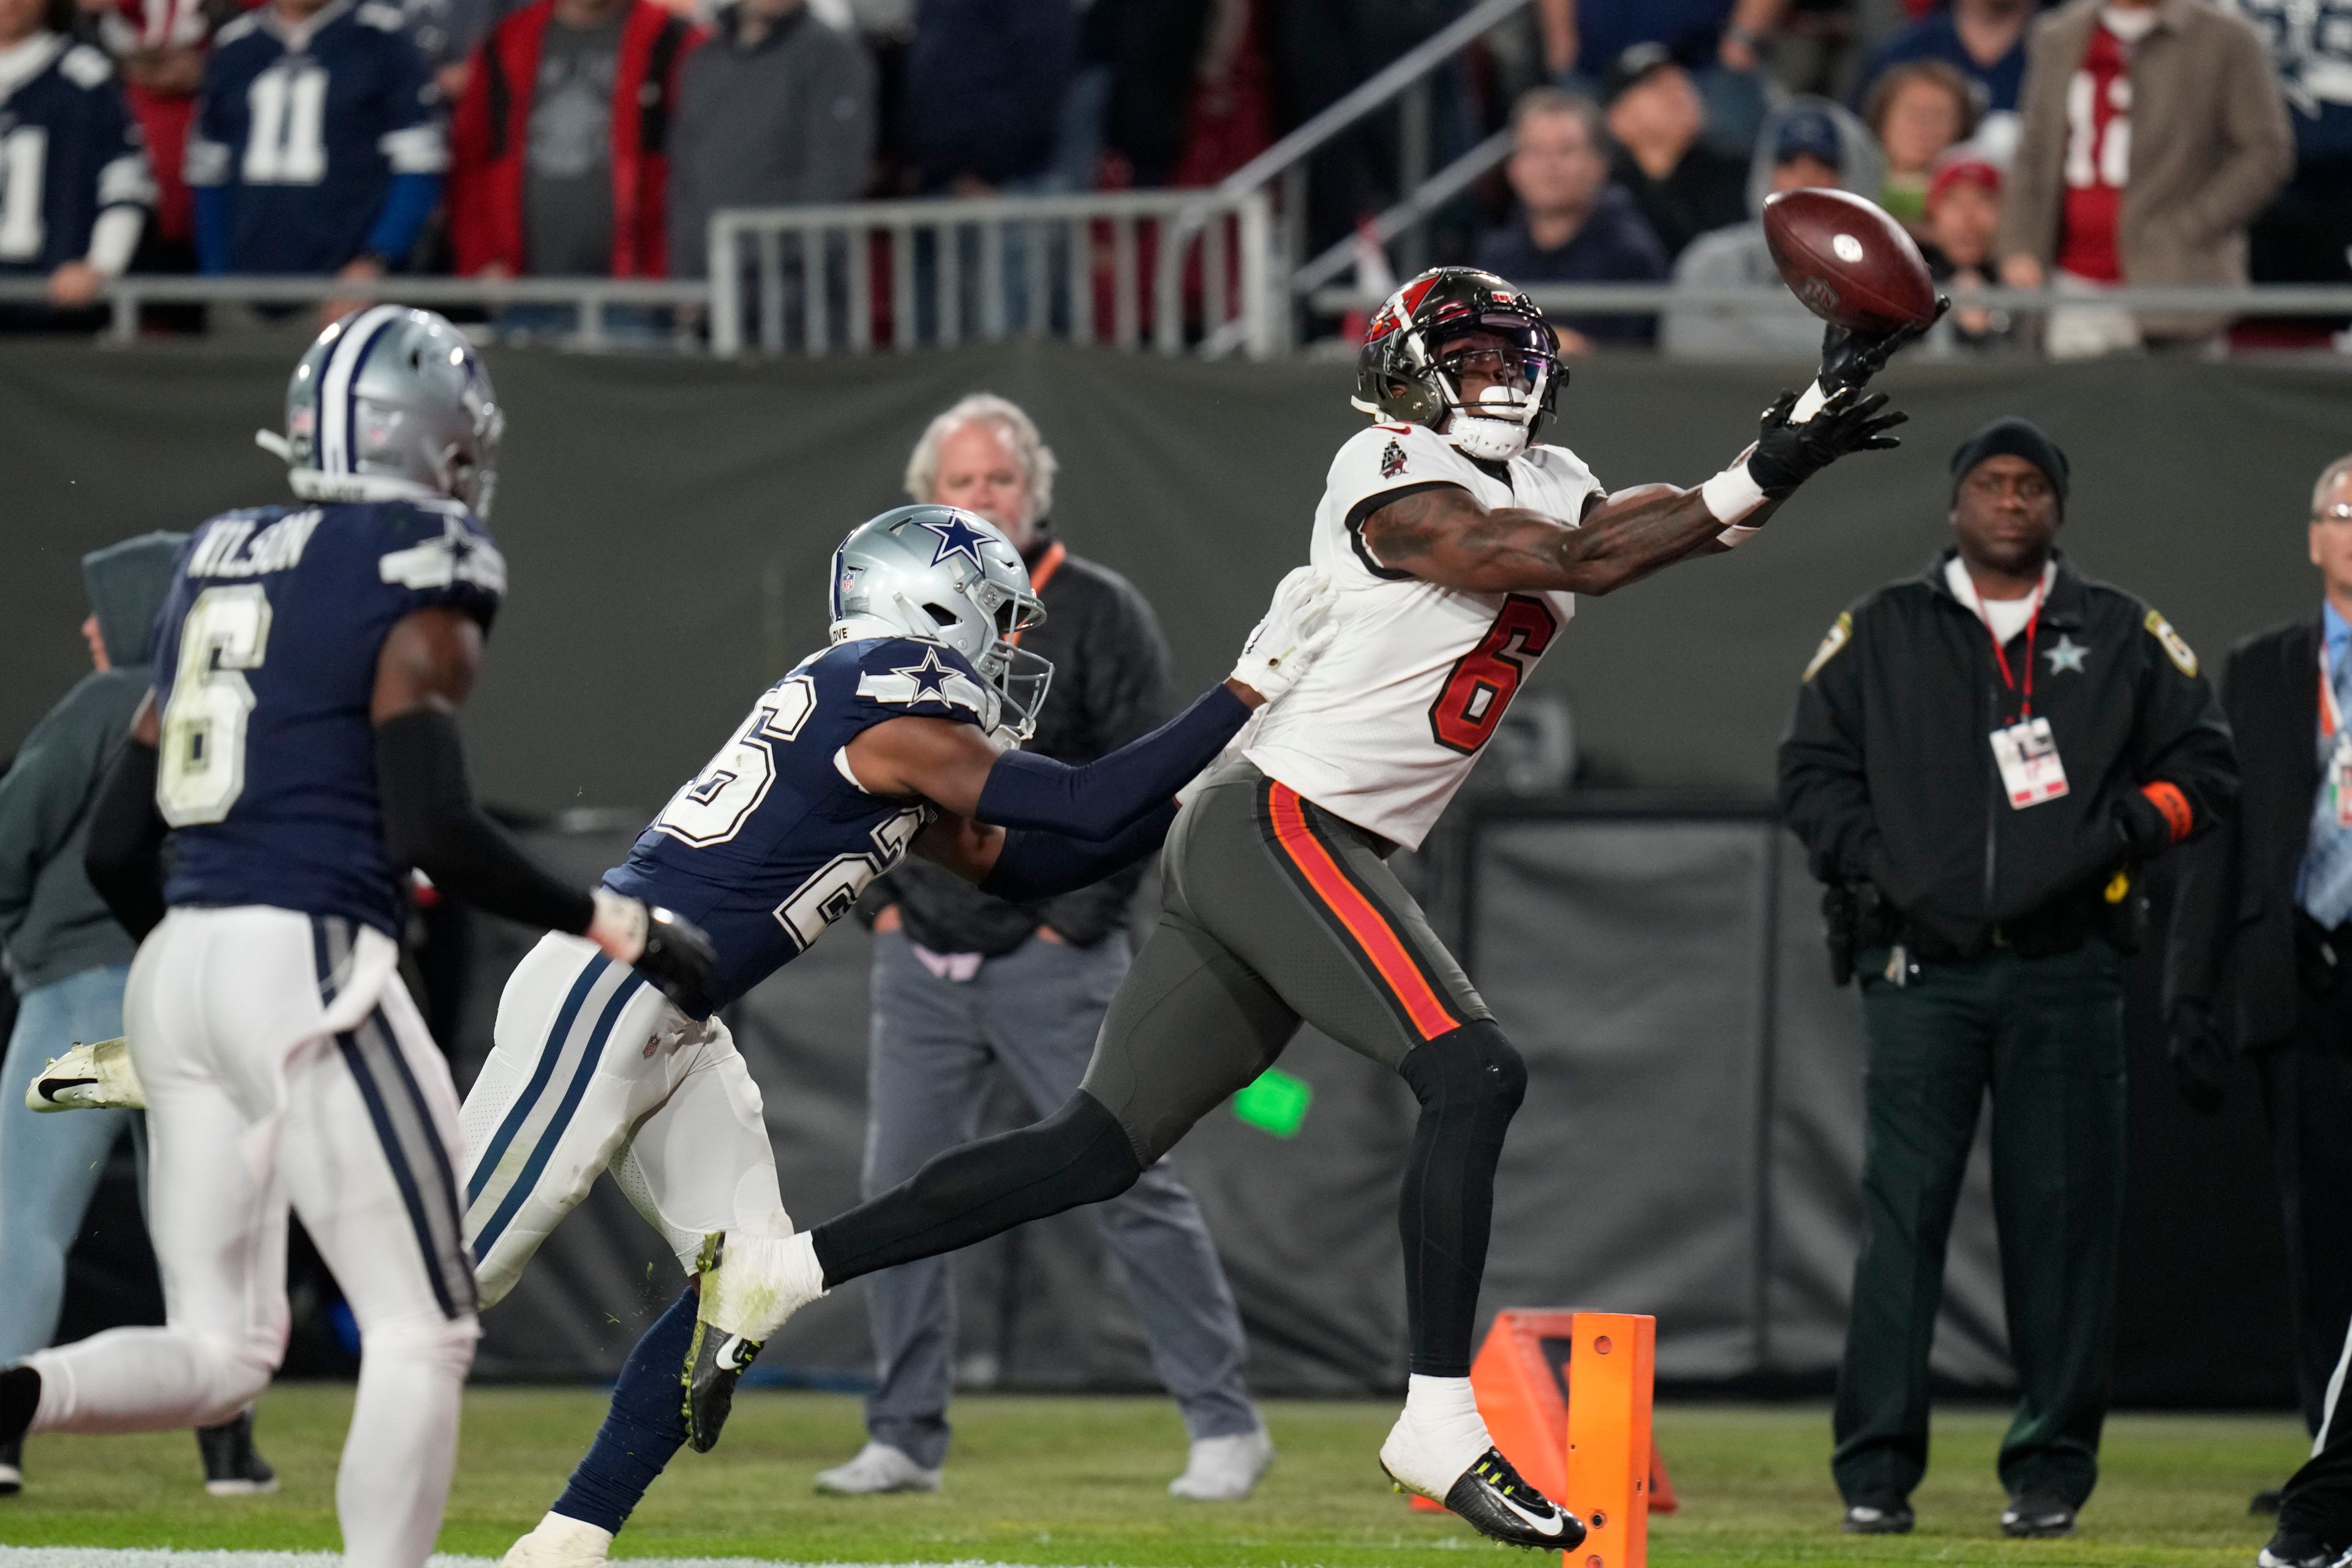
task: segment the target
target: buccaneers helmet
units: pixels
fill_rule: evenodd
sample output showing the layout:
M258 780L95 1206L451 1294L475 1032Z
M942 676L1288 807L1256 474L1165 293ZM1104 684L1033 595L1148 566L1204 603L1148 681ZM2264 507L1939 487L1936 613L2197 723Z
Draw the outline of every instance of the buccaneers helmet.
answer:
M1525 295L1494 273L1447 266L1426 271L1403 285L1371 319L1359 358L1354 407L1371 416L1439 429L1466 456L1497 462L1521 452L1552 410L1558 389L1568 378L1546 318ZM1460 393L1464 355L1494 352L1502 355L1502 384L1486 387L1476 402L1465 403Z

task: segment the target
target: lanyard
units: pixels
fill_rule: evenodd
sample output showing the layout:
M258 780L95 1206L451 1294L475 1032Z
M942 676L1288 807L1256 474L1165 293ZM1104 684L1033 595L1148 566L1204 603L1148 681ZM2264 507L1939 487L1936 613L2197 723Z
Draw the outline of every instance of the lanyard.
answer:
M2343 720L2336 701L2326 638L2323 636L2319 642L2318 659L2319 706L2322 740L2335 737L2343 728Z
M2049 579L2047 573L2037 586L2027 626L2021 720L2031 717L2033 668L2039 617ZM1993 651L2006 687L2013 692L2019 690L2019 684L2007 659L2001 639L1993 629L1980 593L1970 581L1970 591L1976 601L1977 611L1992 644Z
M1066 556L1066 547L1060 541L1054 541L1030 571L1031 593L1041 596L1045 587L1063 563ZM1017 630L1005 639L1013 647L1019 647L1023 633Z

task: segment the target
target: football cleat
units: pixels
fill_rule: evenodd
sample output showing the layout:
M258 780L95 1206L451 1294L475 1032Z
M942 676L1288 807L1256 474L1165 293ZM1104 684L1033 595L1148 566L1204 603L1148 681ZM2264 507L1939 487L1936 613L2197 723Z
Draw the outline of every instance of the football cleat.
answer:
M273 1468L259 1455L253 1439L253 1413L248 1409L224 1424L196 1429L195 1436L205 1474L205 1490L217 1498L274 1493L280 1485Z
M898 1447L871 1440L848 1462L819 1473L814 1479L817 1492L848 1497L904 1492L938 1492L942 1480L940 1468L925 1468Z
M29 1110L47 1112L78 1109L145 1109L143 1089L131 1064L124 1038L117 1038L73 1045L65 1055L50 1061L27 1086L25 1100Z
M2291 1527L2282 1526L2258 1553L2258 1568L2331 1568L2340 1554L2337 1550L2317 1537Z
M1847 1507L1842 1524L1843 1532L1860 1534L1908 1534L1914 1530L1916 1521L1914 1511L1903 1499L1890 1494L1874 1494L1854 1500Z
M1407 1425L1409 1418L1402 1416L1381 1450L1381 1466L1399 1490L1432 1498L1492 1540L1513 1546L1557 1551L1571 1550L1582 1542L1586 1532L1583 1523L1527 1483L1494 1447L1448 1481L1442 1484L1419 1471L1420 1448Z
M605 1563L614 1533L593 1525L550 1511L532 1531L514 1543L500 1560L499 1568L590 1568Z
M690 1445L697 1453L707 1453L716 1446L731 1409L731 1398L737 1381L761 1351L761 1343L725 1330L698 1316L682 1374L684 1419ZM706 1296L713 1289L724 1247L724 1233L706 1235L695 1268Z
M22 1440L18 1440L0 1444L0 1497L14 1496L22 1489Z

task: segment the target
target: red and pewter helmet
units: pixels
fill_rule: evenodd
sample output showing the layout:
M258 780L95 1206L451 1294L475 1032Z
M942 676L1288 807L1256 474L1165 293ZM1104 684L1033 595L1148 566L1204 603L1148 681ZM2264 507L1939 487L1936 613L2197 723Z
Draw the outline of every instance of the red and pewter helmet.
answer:
M1448 267L1428 270L1404 284L1370 320L1360 354L1354 406L1368 415L1438 429L1467 456L1498 462L1520 452L1552 412L1558 388L1569 379L1544 314L1525 295L1496 275L1468 268ZM1517 372L1467 405L1460 395L1459 356L1476 346L1467 341L1475 334L1501 339L1517 353Z

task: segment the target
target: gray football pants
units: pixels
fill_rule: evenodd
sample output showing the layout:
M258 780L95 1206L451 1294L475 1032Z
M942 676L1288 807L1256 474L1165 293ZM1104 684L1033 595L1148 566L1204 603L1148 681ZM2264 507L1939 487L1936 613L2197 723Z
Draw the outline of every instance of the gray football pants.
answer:
M992 1066L1001 1067L1039 1117L1059 1108L1079 1088L1103 1016L1130 964L1127 943L1117 936L1085 950L1034 939L1011 953L985 962L969 983L940 979L924 968L903 933L877 938L864 1194L869 1199L911 1176L930 1158L975 1138ZM1248 1432L1259 1424L1244 1382L1244 1341L1236 1305L1196 1202L1168 1159L1160 1158L1125 1194L1089 1210L1120 1268L1144 1329L1152 1362L1195 1440ZM868 1433L927 1468L940 1467L947 1450L956 1333L948 1258L942 1255L878 1271L866 1279L868 1309L881 1381L866 1405Z

